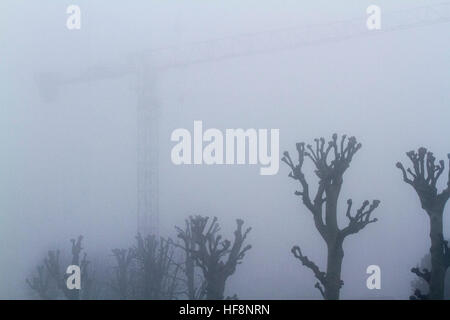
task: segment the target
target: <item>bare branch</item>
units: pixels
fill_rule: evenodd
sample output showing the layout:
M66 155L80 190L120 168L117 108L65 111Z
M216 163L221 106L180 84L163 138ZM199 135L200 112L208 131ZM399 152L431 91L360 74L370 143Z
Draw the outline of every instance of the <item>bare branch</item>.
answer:
M364 201L361 207L357 211L356 216L351 216L352 199L347 200L347 210L346 215L349 220L348 226L341 230L341 234L343 238L351 234L355 234L365 227L367 224L372 223L377 221L379 219L375 218L371 219L371 215L374 210L379 206L380 202L379 200L373 200L372 204L369 207L369 201Z
M412 180L408 178L407 173L407 172L404 167L402 163L398 162L396 163L396 167L400 169L402 172L404 182L408 183L408 184L412 185L413 181Z
M421 272L420 268L416 267L411 269L411 272L415 274L419 277L426 281L428 283L430 283L431 278L431 274L429 270L425 268Z
M322 206L325 201L324 197L325 187L326 187L325 183L320 182L316 195L314 199L314 204L311 200L309 192L309 186L303 173L302 170L305 155L309 155L305 151L305 147L304 143L297 143L296 145L299 158L297 166L294 164L288 152L284 152L284 156L282 159L291 169L289 177L299 181L302 187L302 191L296 191L295 194L302 197L302 200L304 204L314 216L315 225L323 237L326 238L326 232L322 216ZM317 145L317 150L316 150L320 157L325 157L326 152L323 152L324 144L324 138L316 141ZM314 155L311 159L313 160L316 165L316 167L321 165L317 163L319 158L313 151L311 146L308 147Z
M288 176L299 181L302 187L302 191L296 191L295 194L301 196L304 204L313 214L317 211L311 200L309 193L309 186L304 175L302 171L302 167L304 162L304 158L306 154L305 149L304 143L296 143L299 158L297 166L294 164L288 152L284 152L284 156L281 161L285 162L291 169L291 171Z
M325 292L323 287L318 281L315 285L315 289L316 287L320 292L322 297L325 298Z
M301 261L303 265L312 270L315 276L320 282L323 286L326 286L326 273L321 271L320 271L319 267L306 256L303 255L299 246L294 246L291 250L291 251L295 257Z

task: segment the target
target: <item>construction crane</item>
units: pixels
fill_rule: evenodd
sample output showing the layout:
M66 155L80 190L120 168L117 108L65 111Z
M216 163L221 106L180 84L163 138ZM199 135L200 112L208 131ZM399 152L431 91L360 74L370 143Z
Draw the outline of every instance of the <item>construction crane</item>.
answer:
M158 121L160 110L154 85L157 80L158 74L172 68L227 59L320 45L362 37L374 36L390 32L436 24L450 22L450 1L393 12L382 13L382 30L367 30L365 19L354 19L301 27L294 27L240 35L150 50L132 55L127 61L111 65L91 66L77 74L49 73L41 73L36 77L42 97L47 100L51 99L52 93L56 91L58 86L121 77L131 74L136 75L137 113L137 160L137 230L143 234L159 234L159 196L158 187L159 179L158 154L159 132Z

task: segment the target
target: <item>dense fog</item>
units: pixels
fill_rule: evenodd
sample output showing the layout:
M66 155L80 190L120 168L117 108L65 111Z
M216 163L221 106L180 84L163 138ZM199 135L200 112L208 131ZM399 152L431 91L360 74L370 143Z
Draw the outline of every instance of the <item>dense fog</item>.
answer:
M323 269L326 263L326 246L315 227L311 214L294 193L299 183L287 177L290 168L280 161L278 175L259 175L259 165L173 165L170 153L175 144L170 138L174 129L185 128L193 133L194 120L202 120L204 128L280 129L280 159L284 150L296 157L296 142L313 143L318 136L330 140L333 133L355 136L362 144L345 175L339 202L339 224L345 225L346 200L351 197L357 207L365 200L379 199L382 203L372 215L379 220L345 240L341 297L345 299L407 299L411 292L411 281L416 278L410 271L430 249L428 219L413 188L403 182L401 172L394 166L398 160L410 166L405 152L423 146L431 149L438 160L444 159L446 168L438 184L440 191L447 183L449 142L450 48L448 23L418 24L396 30L387 29L399 16L387 14L427 5L429 1L376 1L382 10L382 29L376 34L366 33L366 8L375 1L279 1L194 0L144 1L73 0L81 9L81 30L68 30L66 26L68 1L37 1L9 0L0 2L0 147L0 299L36 298L24 282L49 250L59 248L67 255L71 252L69 239L84 235L83 246L94 266L112 264L111 248L131 246L137 231L137 110L138 98L136 74L131 72L109 77L101 75L131 68L133 56L150 56L158 48L183 48L204 41L314 25L330 27L332 22L355 19L360 22L363 35L290 48L148 69L153 80L153 88L147 88L158 106L159 139L159 234L176 239L175 225L184 225L184 219L193 214L218 217L225 237L232 238L236 219L240 218L253 228L246 239L252 248L227 282L225 293L244 299L321 299L313 273L292 256L290 249L296 244ZM377 264L381 269L381 290L367 290L366 267ZM313 190L318 184L309 162L304 169ZM82 80L57 83L62 78L74 78L83 73L89 75ZM177 59L189 61L190 52L179 49ZM450 225L447 208L444 214L444 237ZM320 38L322 28L312 28L308 36ZM252 47L251 37L243 43Z

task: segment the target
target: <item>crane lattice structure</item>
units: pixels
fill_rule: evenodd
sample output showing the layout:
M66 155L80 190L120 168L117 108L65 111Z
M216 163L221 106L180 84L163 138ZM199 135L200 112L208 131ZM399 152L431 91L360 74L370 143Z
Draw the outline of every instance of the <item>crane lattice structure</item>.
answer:
M443 2L394 12L382 13L382 28L378 30L368 30L365 19L354 19L301 27L293 27L221 38L150 50L132 55L128 60L116 64L91 66L77 74L41 73L38 77L38 84L44 98L48 98L56 86L121 77L131 74L136 75L137 82L136 91L138 97L137 106L137 137L138 141L137 186L137 218L138 232L145 234L159 234L159 192L158 187L159 179L158 152L159 148L158 121L160 110L155 91L155 83L158 73L167 69L234 58L320 45L362 37L374 36L389 32L437 24L450 22L450 2Z

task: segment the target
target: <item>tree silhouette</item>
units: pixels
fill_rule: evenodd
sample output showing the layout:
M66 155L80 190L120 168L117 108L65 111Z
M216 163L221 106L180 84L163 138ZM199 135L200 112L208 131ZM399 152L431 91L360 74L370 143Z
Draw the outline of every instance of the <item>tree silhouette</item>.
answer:
M429 278L425 276L426 277L422 277L418 276L420 277L414 278L411 282L411 287L413 290L414 294L409 297L413 300L420 299L420 297L424 298L421 292L426 292L429 287ZM431 256L429 252L424 255L420 261L414 269L425 274L429 274L429 270L431 269ZM444 287L444 299L450 299L450 276L447 275L445 278Z
M439 300L444 298L444 284L446 271L450 264L450 250L443 236L443 214L445 206L450 196L450 170L448 175L447 187L439 194L436 185L445 168L444 161L441 159L437 165L435 156L425 148L421 147L417 151L409 151L406 154L413 164L413 169L409 168L405 170L405 167L399 161L396 165L402 172L403 180L414 188L420 200L422 208L426 211L430 220L430 232L431 246L430 250L431 258L431 272L427 269L413 268L410 270L429 284L429 294L424 294L418 288L415 292L415 298L420 299L434 299ZM449 161L450 163L450 154L448 154Z
M29 287L42 299L58 299L62 293L65 298L71 300L88 299L92 298L93 290L93 281L92 276L88 269L89 263L86 252L80 260L80 255L83 249L82 246L82 241L83 237L81 235L76 239L71 239L72 246L71 247L72 258L70 264L79 266L81 271L81 281L83 284L82 289L68 289L66 282L69 275L65 272L68 265L64 266L61 265L59 250L50 250L44 260L44 264L37 267L37 274L26 280Z
M226 281L235 271L237 265L241 263L246 253L251 247L251 245L247 245L243 247L245 239L252 228L248 228L243 232L242 228L244 221L239 219L237 221L237 227L234 233L234 241L224 240L219 233L220 227L215 216L208 228L208 223L209 217L195 216L188 219L189 232L177 227L178 237L186 243L196 244L191 247L183 247L192 258L197 266L202 270L204 278L206 282L206 298L210 300L216 300L223 299Z
M112 285L113 290L117 293L118 297L123 300L127 299L131 296L133 296L132 292L133 288L133 281L132 277L134 273L132 271L133 263L135 259L135 252L132 248L124 249L119 249L117 248L112 250L113 255L117 264L114 267L114 277Z
M196 270L195 256L196 240L193 236L195 231L194 226L191 221L193 219L185 219L185 228L175 227L177 231L179 238L183 241L182 245L178 245L183 251L185 256L183 269L185 276L186 290L185 294L189 300L200 300L204 298L206 293L206 283L202 276L197 273Z
M135 255L140 276L139 280L142 285L142 299L173 299L177 297L178 284L178 273L181 266L174 259L174 246L171 239L165 239L161 237L159 242L155 235L150 235L144 238L138 233L136 246L134 247Z
M347 211L348 225L341 230L338 225L337 210L339 196L343 182L343 175L348 168L354 155L361 147L361 143L358 143L355 137L348 138L343 135L339 144L337 134L333 134L331 141L326 145L324 138L315 139L315 147L301 143L296 144L298 155L298 161L295 165L288 152L284 152L282 160L292 169L288 176L300 182L301 191L295 191L295 195L300 196L303 203L312 214L316 228L327 245L327 265L326 272L320 271L319 267L306 256L302 252L298 246L294 246L291 250L295 257L300 260L303 265L312 270L318 281L315 286L325 299L339 299L340 289L343 284L341 277L341 268L344 255L343 246L344 239L349 235L357 233L367 225L378 220L370 215L379 206L380 200L374 200L371 204L366 200L352 217L352 199L347 200ZM306 158L312 161L315 167L315 173L319 180L315 196L311 199L309 184L302 170L304 162Z
M180 265L175 259L175 247L173 242L170 238L166 239L162 237L158 239L155 235L148 235L144 238L140 233L136 237L136 244L128 249L112 249L116 264L114 268L114 277L112 283L112 287L116 295L121 299L147 299L151 300L170 299L177 299L179 292L180 282L178 276L180 269Z

